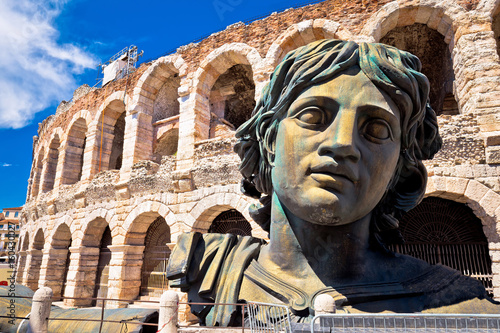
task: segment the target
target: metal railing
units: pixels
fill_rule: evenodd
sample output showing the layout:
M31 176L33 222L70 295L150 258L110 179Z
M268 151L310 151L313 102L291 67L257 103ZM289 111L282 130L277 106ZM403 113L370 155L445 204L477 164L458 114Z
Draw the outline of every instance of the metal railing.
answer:
M96 297L88 298L76 297L59 296L55 297L52 297L52 302L57 301L61 301L66 299L92 301L100 301L99 306L82 307L85 308L96 308L101 310L100 318L73 318L49 317L48 321L70 321L93 322L100 322L99 333L103 332L103 323L112 323L125 325L124 329L131 329L126 325L158 326L158 323L144 322L129 319L125 320L121 320L105 319L106 303L108 301L126 303L132 303L136 302L143 303L153 303L158 304L158 310L160 306L160 301L129 299L108 298ZM178 314L179 305L188 305L233 306L241 306L241 313L243 319L248 312L246 303L212 303L190 302L177 302L177 316ZM0 295L0 298L30 299L34 296L16 296ZM27 320L29 317L29 313L26 317L1 315L0 318ZM204 329L221 329L221 326L203 326ZM243 324L241 327L232 327L231 329L237 330L241 329L242 333L246 330ZM176 324L179 329L192 327L192 325L184 325Z
M458 314L322 314L314 316L310 324L310 333L337 332L361 333L366 332L386 332L390 333L395 332L408 332L451 333L455 332L480 333L500 332L500 315Z
M249 325L252 333L277 333L279 332L292 333L289 308L285 305L281 305L255 302L247 302L247 310Z

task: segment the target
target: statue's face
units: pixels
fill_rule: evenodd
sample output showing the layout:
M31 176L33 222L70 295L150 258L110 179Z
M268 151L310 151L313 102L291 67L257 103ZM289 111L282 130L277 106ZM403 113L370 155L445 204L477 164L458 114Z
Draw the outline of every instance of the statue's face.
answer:
M385 92L378 89L357 67L353 67L330 81L310 87L300 94L290 107L285 118L280 123L276 139L274 166L272 170L272 181L274 190L281 202L293 214L302 219L316 224L339 225L350 223L368 215L382 198L395 171L400 151L400 115L396 105Z

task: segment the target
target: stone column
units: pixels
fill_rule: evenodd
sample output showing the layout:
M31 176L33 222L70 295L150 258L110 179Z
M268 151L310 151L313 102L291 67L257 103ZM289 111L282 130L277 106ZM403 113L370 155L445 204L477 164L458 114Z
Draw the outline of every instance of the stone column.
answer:
M124 136L124 144L122 166L120 176L120 180L128 180L133 164L141 160L150 160L153 153L152 149L153 135L152 116L141 112L131 112L131 114L127 116L125 120L126 124Z
M91 298L93 296L95 287L95 281L100 249L97 247L87 247L83 246L79 247L69 247L70 254L70 264L67 276L67 280L65 294L64 296L71 297ZM64 304L68 306L90 306L92 302L91 300L81 300L65 299Z
M500 301L500 243L489 242L489 251L492 262L493 281L493 293L494 297L493 298L498 301Z
M66 269L66 264L68 249L54 249L52 248L43 250L43 256L40 273L40 277L39 282L40 286L49 287L51 288L55 297L61 296L62 287L66 278L64 274Z
M93 130L87 134L86 141L85 149L84 150L82 172L81 180L87 182L91 180L94 175L98 172L99 152L99 146L100 142L97 141L97 130ZM89 128L93 126L90 124Z
M66 160L66 150L64 150L64 146L66 142L61 141L58 150L58 162L56 168L54 179L54 189L58 189L59 187L62 183L63 172L64 166L67 161ZM74 147L69 147L65 148L70 150Z
M38 193L34 194L34 196L38 196L39 194L44 193L44 185L46 180L48 163L48 159L49 158L45 157L42 162L42 166L40 178L39 182ZM48 151L44 153L47 155L48 155Z
M124 299L128 299L132 300L137 298L139 294L141 285L141 271L143 260L143 253L146 246L124 245L112 245L108 247L112 253L109 270L108 291L108 298ZM107 305L111 308L126 307L126 303L120 302L108 301Z
M33 290L37 290L39 285L39 277L42 259L42 254L43 256L42 250L33 249L28 251L27 250L28 254L26 266L26 270L23 281L23 284Z
M208 139L210 118L209 107L209 100L196 92L189 92L189 82L181 82L181 86L178 90L180 98L178 99L180 104L179 131L179 135L177 161L177 170L190 169L193 165L193 158L196 140Z
M27 259L27 251L19 251L18 254L17 268L16 279L16 283L23 284L24 275Z

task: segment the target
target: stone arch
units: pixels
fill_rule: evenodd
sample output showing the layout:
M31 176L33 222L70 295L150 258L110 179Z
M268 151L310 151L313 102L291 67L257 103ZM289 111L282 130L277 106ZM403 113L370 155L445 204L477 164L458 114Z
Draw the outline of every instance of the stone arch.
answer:
M43 193L50 191L54 188L58 174L59 158L61 147L61 140L64 134L61 128L57 128L54 132L52 136L49 144L47 148L47 152L45 154L43 171L42 178L42 184L41 189Z
M500 224L500 195L477 180L454 177L433 176L428 178L428 183L426 191L426 196L433 196L451 200L458 202L467 204L481 221L483 227L483 231L487 239L489 247L489 253L492 260L492 268L500 263L500 246L497 245L500 241L500 228L496 227ZM500 273L493 268L493 283L494 299L500 299L498 289L500 286Z
M269 63L270 67L274 69L285 56L289 52L299 47L306 45L311 42L323 39L338 39L351 40L354 38L350 31L349 31L336 22L331 20L323 19L312 19L297 23L292 25L273 42L266 55L266 61Z
M154 111L155 102L164 85L169 83L168 80L174 76L178 78L186 75L187 66L180 55L175 54L159 58L143 73L136 86L133 93L132 109L138 110L151 116L154 122ZM180 85L180 80L177 84ZM175 92L177 95L177 90Z
M25 284L24 275L25 275L27 260L27 252L30 246L29 232L27 231L26 231L20 235L19 248L18 246L19 252L19 256L17 265L16 280L20 283Z
M43 146L38 150L37 159L33 162L31 189L31 193L29 197L34 198L39 194L41 177L43 170L44 154L45 150Z
M68 217L59 223L53 228L53 232L50 238L50 247L55 249L64 248L69 248L70 244L70 240L72 239L72 234L70 228L70 223L66 222L72 218Z
M431 104L437 114L459 114L458 98L454 86L455 78L460 72L458 68L454 68L453 61L454 37L460 21L460 16L466 14L463 8L452 2L442 2L432 1L423 5L406 2L399 3L394 1L382 7L379 11L372 15L363 28L361 33L372 37L375 41L391 45L410 52L418 56L422 63L422 72L428 77L431 84L430 98Z
M141 261L135 260L133 264L137 269L131 270L126 278L134 286L132 291L131 287L128 293L133 298L137 297L140 293L144 296L157 296L158 291L163 289L167 286L163 283L166 278L164 272L166 261L171 252L166 243L171 243L172 227L177 228L174 214L165 204L155 201L146 201L136 206L128 215L123 224L123 228L126 232L124 242L127 246L140 248ZM151 280L152 274L163 281L159 285L155 279ZM163 252L164 256L162 260L159 252ZM167 234L158 234L160 231Z
M85 220L84 224L84 228L82 231L83 237L82 235L81 244L76 244L79 245L89 247L98 247L100 243L101 238L105 228L109 225L111 229L111 221L115 211L112 211L101 208L93 211Z
M370 17L366 22L360 34L366 36L370 36L377 42L391 30L397 27L411 25L415 23L425 24L430 28L436 30L445 37L445 42L449 45L454 35L454 30L458 28L456 23L460 21L460 16L466 15L465 10L460 6L454 2L444 2L436 0L429 0L423 6L409 1L402 2L394 1L386 4Z
M27 285L30 289L34 290L38 289L40 274L41 267L43 256L43 250L45 242L44 230L40 227L36 232L32 242L30 251L31 257L27 265Z
M500 229L497 231L497 224L500 223L500 195L483 184L476 180L463 178L453 177L433 176L428 178L428 183L426 191L426 196L433 196L451 200L458 202L467 204L473 211L476 216L482 221L484 231L489 243L500 242Z
M194 75L193 84L195 92L200 98L196 98L194 108L196 116L195 122L198 129L197 135L199 140L207 139L210 135L210 120L212 119L211 112L210 100L212 88L219 78L234 67L241 68L244 73L243 77L251 75L250 81L254 86L254 95L255 95L255 82L258 81L255 73L259 73L263 64L261 57L256 49L243 43L232 43L226 44L211 52L202 62L200 66ZM232 127L228 121L224 122L223 118L218 115L216 119L220 120L221 126L225 126ZM253 96L252 101L255 104L255 96ZM226 92L231 95L232 91Z
M192 231L197 231L205 233L208 231L213 220L220 214L225 211L233 209L242 214L245 219L249 222L252 228L252 235L265 237L265 233L253 220L249 215L248 208L252 202L252 199L236 193L226 192L228 193L216 193L208 196L198 201L191 211L192 222L191 227Z
M89 111L81 110L74 116L68 126L69 130L67 131L67 135L65 139L63 148L64 152L61 184L73 184L81 180L84 161L84 155L86 147L88 132L88 128L91 120Z
M23 237L23 241L21 243L21 251L27 251L29 249L30 243L29 237L29 233L27 230L22 237Z
M131 211L123 222L122 226L125 231L125 244L132 245L144 245L144 238L150 224L159 216L163 217L171 230L176 228L176 221L174 213L168 208L168 206L160 202L154 201L145 201L138 205Z
M51 240L51 248L47 259L45 277L45 285L51 287L55 296L60 296L64 294L67 283L67 279L70 263L70 253L69 249L72 243L72 236L69 225L69 223L61 222L54 230Z
M126 99L123 91L119 91L110 95L101 106L97 115L97 121L95 130L96 134L96 139L94 151L97 163L96 162L97 171L102 171L116 169L120 169L123 158L123 144L125 133Z

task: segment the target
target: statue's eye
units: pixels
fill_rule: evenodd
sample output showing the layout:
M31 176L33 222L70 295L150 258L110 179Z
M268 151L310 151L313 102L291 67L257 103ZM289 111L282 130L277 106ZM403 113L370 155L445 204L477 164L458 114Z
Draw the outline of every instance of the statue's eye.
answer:
M325 123L325 116L324 112L320 108L312 106L302 109L295 117L295 118L304 123L314 125L321 125Z
M379 119L373 119L366 122L363 128L363 133L366 138L371 141L378 142L383 141L389 139L393 140L393 136L391 128L389 124L385 120Z

